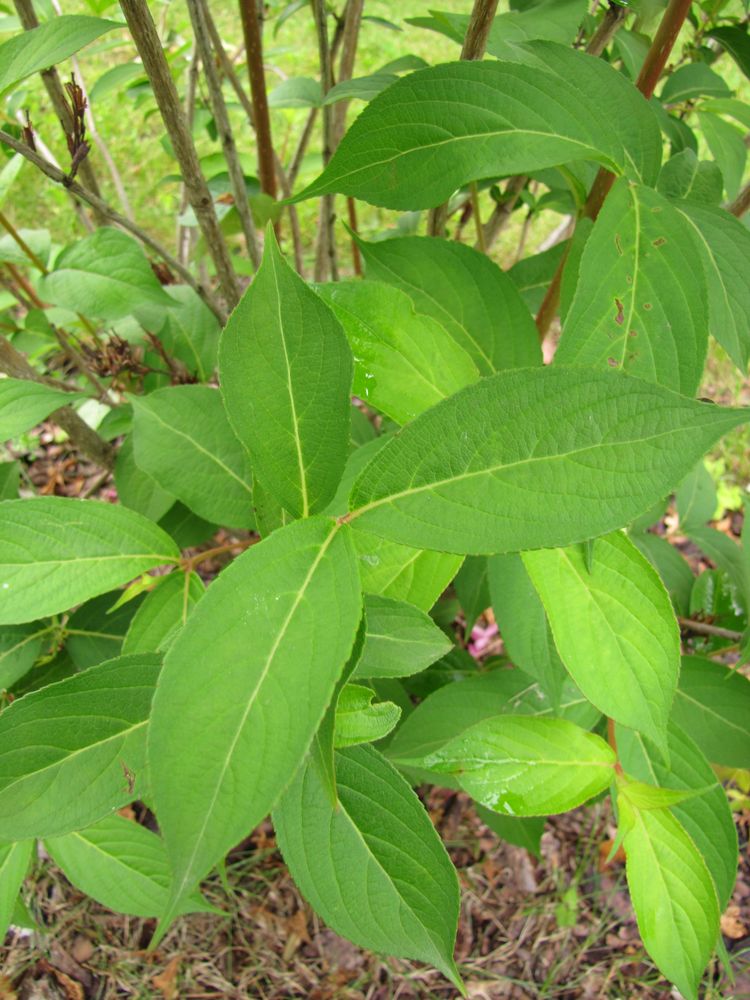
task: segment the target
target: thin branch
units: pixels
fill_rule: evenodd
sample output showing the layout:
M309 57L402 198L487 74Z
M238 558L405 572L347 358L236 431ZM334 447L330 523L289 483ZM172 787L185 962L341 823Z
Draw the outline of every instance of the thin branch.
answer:
M464 60L477 60L483 57L498 4L498 0L475 0L464 40L460 58Z
M108 470L114 467L114 452L111 445L86 424L71 406L63 406L54 412L50 418L64 430L75 447L97 464ZM27 360L4 336L0 335L0 371L11 377L61 387L54 380L41 377Z
M341 44L341 57L339 65L338 83L352 79L354 68L364 5L364 0L348 0L345 10ZM332 144L334 152L340 142L345 130L347 112L350 101L340 101L333 107L333 129Z
M316 281L324 280L328 273L333 281L338 280L334 225L335 219L334 194L324 194L320 200L319 228L318 233L314 274ZM329 44L325 0L312 0L312 8L318 41L322 93L323 99L333 85L332 54ZM330 161L334 148L334 127L332 106L324 104L321 110L322 120L322 136L323 140L322 157L324 169Z
M691 0L670 0L655 34L636 82L636 87L648 101L651 97L691 6ZM559 264L558 269L548 289L536 318L540 339L544 339L558 311L563 273L567 258L567 252ZM596 177L582 211L582 216L595 220L616 178L614 174L602 167Z
M69 133L72 128L72 122L70 109L66 100L63 87L56 68L54 66L41 71L40 75L53 107L64 131ZM39 26L39 22L31 0L14 0L15 8L24 30L31 30ZM80 164L79 171L84 184L99 197L101 195L96 174L92 165L88 159L84 159ZM105 221L95 209L93 213L98 224L102 225ZM80 207L76 201L76 208Z
M750 181L742 189L737 196L734 201L727 206L727 210L737 218L741 218L750 208Z
M262 190L273 198L276 198L276 181L273 145L264 71L261 24L262 10L258 8L256 0L238 0L247 56L247 63L253 107L253 119L257 138L259 178Z
M618 4L610 3L608 8L586 47L586 52L597 57L601 56L611 40L624 22L629 12L627 8L622 7Z
M255 131L254 114L252 103L245 91L223 45L209 8L204 0L203 5L204 16L214 52L219 61L220 67L233 89L244 110L251 128ZM289 216L296 270L303 277L304 271L301 230L296 205L288 204L286 208ZM273 153L276 176L285 198L291 198L292 189L278 154L274 148Z
M260 266L261 254L248 200L244 174L241 166L217 69L210 46L208 32L202 0L186 0L197 47L204 69L210 103L228 171L236 210L239 216L248 255L256 269Z
M201 170L197 152L186 123L175 85L152 17L146 0L120 0L120 5L153 90L162 119L173 147L188 194L218 276L219 283L229 309L233 309L239 300L240 291L226 242L219 226L212 198Z
M678 617L678 622L682 628L696 634L724 638L739 642L742 638L742 633L737 631L720 627L707 623L687 618Z
M484 244L487 251L493 246L500 234L508 224L518 200L529 179L527 175L518 175L508 179L502 198L496 205L490 217L482 228ZM475 244L475 249L481 249L480 239Z
M69 178L62 170L55 166L30 147L5 131L0 130L0 142L22 155L39 169L52 181L61 185L102 214L106 219L132 234L164 260L170 268L195 290L220 321L225 322L226 314L209 291L194 278L190 271L175 258L157 241L136 224L124 217L95 194Z
M189 263L195 234L195 227L183 225L179 220L184 214L189 204L186 186L181 180L179 211L177 225L177 255L179 259L186 267ZM195 111L195 104L200 63L197 46L194 44L188 69L184 108L185 117L188 127L192 133Z

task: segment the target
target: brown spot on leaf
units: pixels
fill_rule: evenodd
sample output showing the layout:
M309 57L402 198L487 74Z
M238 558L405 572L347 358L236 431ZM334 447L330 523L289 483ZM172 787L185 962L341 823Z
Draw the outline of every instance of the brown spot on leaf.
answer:
M615 236L615 243L618 254L623 255L623 251L622 247L620 234L616 233Z
M657 248L663 245L668 241L663 237L658 237L652 241L652 245Z
M624 321L624 307L622 302L619 298L615 298L615 303L617 310L615 318L615 322L621 325Z
M636 329L631 329L629 332L629 336L633 338L637 337L638 333Z
M652 308L652 304L649 302L644 302L643 305L643 309L649 312Z
M608 364L612 367L614 368L618 367L619 363L615 358L609 356L608 360Z

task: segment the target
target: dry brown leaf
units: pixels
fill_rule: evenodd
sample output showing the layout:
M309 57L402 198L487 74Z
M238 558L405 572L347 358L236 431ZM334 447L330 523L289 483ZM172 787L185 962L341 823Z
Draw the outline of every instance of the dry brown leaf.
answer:
M161 993L165 1000L178 1000L178 992L176 982L181 957L179 954L172 957L162 971L162 972L152 977L152 983Z
M737 905L732 904L728 906L720 921L721 931L724 936L734 940L740 940L748 934L748 930L746 926L739 918L740 910Z

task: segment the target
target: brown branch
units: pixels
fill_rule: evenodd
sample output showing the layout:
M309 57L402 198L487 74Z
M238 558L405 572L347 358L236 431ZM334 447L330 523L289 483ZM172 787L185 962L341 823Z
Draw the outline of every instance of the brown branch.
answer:
M183 217L189 204L187 192L184 182L180 183L180 196L178 217L176 225L176 246L178 259L185 265L189 264L195 233L195 227L183 225L179 220ZM188 68L186 88L184 100L184 111L187 125L192 134L195 114L195 105L200 63L197 46L194 44Z
M253 119L257 138L259 178L262 190L273 198L276 198L276 178L271 128L267 97L264 68L261 25L262 11L255 0L238 0L247 56L246 60L247 64L253 107Z
M240 291L227 246L218 222L212 198L201 170L197 152L186 123L184 114L158 34L146 0L120 0L120 5L153 90L162 119L170 139L188 195L216 270L220 287L230 310L239 302Z
M475 0L463 44L460 57L463 60L477 60L483 57L498 4L498 0Z
M102 214L106 220L129 232L141 242L164 260L171 269L182 278L184 282L192 287L221 322L226 322L226 313L216 301L210 291L194 278L190 271L166 250L163 246L140 227L115 210L98 196L75 181L71 180L62 170L55 166L30 147L5 131L0 130L0 143L7 146L22 155L39 169L52 181L61 185Z
M733 202L728 205L727 209L730 213L738 218L742 217L750 208L750 182L748 182L739 193Z
M737 631L715 626L711 624L687 618L678 617L678 622L681 628L696 634L724 638L739 642L742 638L742 633Z
M319 228L316 249L314 276L316 281L323 281L328 274L333 281L338 280L334 225L335 221L335 200L333 194L324 194L320 200ZM312 8L318 41L322 96L324 98L333 85L332 54L329 44L325 0L312 0ZM321 110L323 147L322 152L323 168L328 165L334 150L334 124L332 106L324 104Z
M71 406L63 406L51 414L51 419L64 430L75 447L97 464L107 469L112 469L114 464L114 452L111 445L86 424ZM28 380L59 388L59 384L52 380L39 375L26 359L4 336L0 335L0 371L9 377Z
M608 8L586 47L586 52L597 57L601 56L607 46L624 22L629 12L627 8L611 2Z
M204 0L203 11L213 50L219 62L222 71L232 87L244 110L251 128L255 131L254 113L252 103L245 91L223 45L209 8ZM292 237L295 266L298 273L303 276L304 269L301 230L296 205L288 204L286 208L289 218ZM291 198L292 190L282 163L274 147L273 154L276 175L284 197Z
M69 134L72 130L72 119L70 109L66 100L64 90L55 66L43 70L40 74L51 103L64 131ZM27 31L38 27L40 23L37 17L31 0L14 0L15 8L22 26ZM86 187L100 197L101 195L97 177L93 167L88 159L84 159L79 166L80 175ZM94 208L94 217L99 225L104 224L107 220Z
M348 0L345 10L341 44L341 57L339 65L338 82L350 80L353 74L364 4L364 0ZM334 152L340 142L345 130L347 112L350 101L340 101L333 107L333 129L332 144Z
M670 0L655 34L636 82L637 89L649 100L663 71L670 53L691 6L691 0ZM558 269L546 294L536 318L540 339L544 339L558 311L562 281L562 276L567 259L567 252L559 264ZM616 178L614 174L604 168L600 168L590 191L582 212L583 217L596 219Z
M202 0L186 0L193 29L198 53L203 64L212 112L224 155L234 199L234 206L239 216L248 255L256 269L260 266L261 256L254 224L248 200L244 174L241 166L217 69L210 46L204 6Z

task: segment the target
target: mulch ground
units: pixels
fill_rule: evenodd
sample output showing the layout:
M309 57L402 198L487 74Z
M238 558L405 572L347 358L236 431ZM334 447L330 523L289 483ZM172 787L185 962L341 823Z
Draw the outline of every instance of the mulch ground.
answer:
M416 963L381 958L356 947L326 928L301 898L276 851L271 824L264 824L228 858L226 891L218 877L206 883L206 896L228 915L199 914L180 919L153 955L145 951L156 922L114 915L85 897L43 858L25 899L42 930L34 934L12 931L4 950L0 1000L82 1000L126 997L168 1000L309 998L313 1000L384 1000L457 997L457 993L437 972ZM548 821L540 861L521 848L501 842L476 818L466 797L432 789L425 802L458 869L463 895L456 956L470 997L478 1000L641 998L660 1000L677 997L645 957L625 888L623 864L603 865L614 830L607 805L597 804ZM717 962L706 998L750 998L750 867L747 842L750 813L737 814L741 848L741 870L732 903L723 918L724 941L733 959L734 985Z

